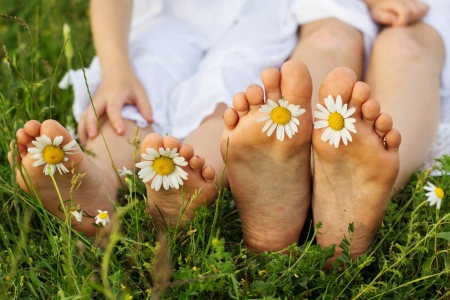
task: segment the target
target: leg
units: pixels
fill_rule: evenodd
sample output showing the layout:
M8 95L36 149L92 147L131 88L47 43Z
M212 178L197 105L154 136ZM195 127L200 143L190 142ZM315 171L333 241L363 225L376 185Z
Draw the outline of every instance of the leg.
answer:
M440 98L439 91L440 87L439 78L444 58L444 46L438 33L431 27L423 23L419 23L407 27L387 28L382 31L375 42L372 55L367 72L366 81L372 88L373 96L380 101L384 109L390 113L395 120L395 126L402 134L403 145L400 149L400 171L395 186L397 191L408 182L411 175L423 162L435 138L440 118Z
M310 71L313 83L313 100L312 105L314 108L318 98L318 88L328 74L334 69L338 67L345 66L353 70L356 74L358 79L361 79L362 75L364 56L364 51L363 38L361 32L349 25L339 20L330 18L318 21L300 26L299 41L290 59L300 60L305 63Z
M69 160L63 164L69 170L74 166L77 173L86 173L79 188L74 194L74 201L76 205L80 205L82 210L92 215L96 215L98 210L106 210L111 216L113 212L113 207L108 198L116 201L117 191L121 184L113 170L109 156L101 135L92 140L89 140L86 146L96 156L86 155L76 144L74 154L65 155ZM45 208L63 220L66 216L57 209L60 202L51 178L43 173L44 166L33 167L33 163L37 161L27 149L36 147L32 143L36 138L45 134L52 140L57 136L63 136L62 147L67 144L73 139L64 127L54 120L48 120L42 123L35 121L30 121L25 124L23 129L18 130L17 137L20 158L16 159L30 176L31 182L28 182L27 178L22 178L20 171L16 170L16 177L19 185L23 190L40 198ZM102 128L112 157L118 169L124 167L134 170L133 149L132 141L134 136L135 122L126 120L125 132L122 137L115 133L109 120L103 119ZM63 200L70 199L72 173L61 175L56 171L54 177ZM96 227L92 226L94 219L84 218L82 224L73 221L73 228L81 230L88 236L95 235ZM152 130L148 128L141 131L140 135L144 136ZM12 152L9 152L9 159L12 163Z
M337 148L322 140L323 129L315 129L312 136L314 173L313 178L313 195L312 199L313 217L315 223L322 222L321 234L317 236L317 243L323 246L336 245L335 255L330 261L334 261L343 251L338 247L347 232L348 224L354 222L355 230L351 250L353 256L361 255L368 249L374 238L387 206L398 171L399 165L398 149L401 137L398 131L392 128L392 119L388 114L380 113L380 106L377 101L369 99L370 89L367 84L356 81L356 75L350 70L346 68L338 68L331 72L326 78L320 88L319 99L323 99L329 95L336 99L338 95L342 96L343 102L356 111L350 117L355 119L356 133L351 133L352 141L345 145L341 142Z
M310 159L312 122L310 105L312 88L310 75L304 64L296 61L288 61L281 67L281 72L276 69L266 69L262 75L265 92L257 85L250 85L246 92L236 94L233 101L234 109L230 108L224 114L225 129L222 136L221 149L223 157L228 150L227 162L227 170L234 199L241 218L244 241L252 252L277 251L297 242L308 212L311 192ZM265 123L257 123L258 119L268 114L258 111L264 103L264 96L277 102L283 95L290 104L300 105L306 111L298 117L299 124L297 133L290 138L286 137L283 141L277 140L275 133L268 137L262 130Z

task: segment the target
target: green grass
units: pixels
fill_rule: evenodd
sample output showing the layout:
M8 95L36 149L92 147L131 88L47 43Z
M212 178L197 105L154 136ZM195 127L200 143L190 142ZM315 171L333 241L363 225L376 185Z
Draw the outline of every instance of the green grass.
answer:
M74 68L80 68L79 52L82 56L84 65L88 65L94 54L88 20L88 1L84 0L26 0L3 0L0 10L0 41L2 62L0 70L0 299L151 299L323 299L382 299L395 297L401 299L450 299L450 202L447 195L440 211L428 206L425 201L423 186L429 179L450 194L450 179L446 176L429 178L425 172L415 174L403 192L390 203L385 219L369 252L353 262L349 260L352 229L350 225L348 237L340 246L345 250L340 260L346 266L345 270L322 271L323 267L333 252L333 247L322 249L314 243L314 235L321 231L311 226L309 219L301 238L300 246L289 246L288 255L276 253L251 254L243 246L240 222L230 193L225 189L213 206L200 208L195 219L182 230L170 230L166 236L159 236L147 211L144 186L133 177L129 177L130 192L124 193L122 206L117 208L117 219L110 235L96 240L87 239L71 229L69 224L54 217L43 208L39 200L26 194L17 186L14 173L6 158L10 142L14 140L16 131L29 119L43 120L51 117L66 125L75 125L71 112L72 92L59 90L56 85L70 65ZM64 22L70 25L74 56L69 63L62 51L65 42L62 31ZM450 157L444 157L441 166L444 170L450 170Z

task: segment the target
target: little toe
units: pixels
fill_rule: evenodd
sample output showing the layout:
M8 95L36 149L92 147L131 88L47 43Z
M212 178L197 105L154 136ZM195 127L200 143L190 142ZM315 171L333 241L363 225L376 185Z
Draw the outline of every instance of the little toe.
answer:
M246 91L246 97L250 106L250 110L259 110L259 109L264 103L264 92L262 88L258 85L254 84L248 87Z
M399 147L401 143L401 135L399 131L395 129L392 129L388 131L385 136L385 145L387 150L395 152L398 152Z
M243 92L238 92L233 98L233 107L239 117L241 117L247 114L249 110L249 104L245 93Z
M375 130L377 134L380 138L384 138L388 132L392 129L393 124L393 120L391 116L389 114L385 113L380 113L378 117L375 122Z
M237 125L239 120L239 116L236 110L232 108L227 108L224 113L223 118L226 131L227 130L233 130L236 126Z
M281 76L279 70L275 68L268 68L263 71L261 76L265 91L266 96L266 100L270 99L274 101L281 99L282 95L280 85Z
M207 165L203 167L202 171L202 175L205 180L213 180L215 177L215 172L214 168L208 165Z

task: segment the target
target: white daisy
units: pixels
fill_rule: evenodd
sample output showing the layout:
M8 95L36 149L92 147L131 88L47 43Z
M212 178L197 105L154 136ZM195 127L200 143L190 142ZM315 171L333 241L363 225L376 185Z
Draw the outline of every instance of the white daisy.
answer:
M28 148L29 152L35 154L31 157L38 160L32 164L36 167L45 164L43 172L48 176L50 173L54 174L57 168L60 174L69 172L69 170L64 166L62 162L67 162L69 159L64 155L69 154L74 154L77 152L69 152L76 149L76 142L74 139L62 148L60 146L63 140L63 136L58 136L54 138L53 143L51 139L44 134L40 137L37 137L35 141L31 141L37 148Z
M122 170L121 169L117 170L119 171L119 175L121 176L132 175L132 171L127 169L125 166L124 166Z
M290 139L298 131L297 127L300 123L297 117L303 114L306 110L300 107L300 105L289 104L288 101L281 99L278 100L279 106L272 100L268 99L267 104L262 105L259 111L264 112L270 114L268 116L264 116L258 119L257 122L267 121L262 130L264 133L267 129L267 136L271 136L276 127L277 130L276 134L278 140L283 141L285 131Z
M95 222L96 224L100 224L100 223L104 226L108 223L110 222L110 217L109 219L108 211L106 211L98 210L99 214L95 217Z
M353 118L348 118L357 110L354 108L347 109L347 104L342 105L342 99L340 95L337 96L335 104L333 98L330 94L324 101L325 101L326 108L320 104L317 104L317 108L321 111L315 111L313 116L323 120L315 121L314 124L314 128L318 129L327 127L321 136L321 140L325 142L329 140L330 145L334 144L335 148L338 148L341 137L344 145L347 145L347 140L351 142L352 138L349 131L356 133L355 127L353 123L357 121Z
M424 188L427 192L425 195L428 197L427 200L429 202L429 206L434 206L436 203L436 208L440 210L442 199L444 198L445 194L442 188L437 187L431 183L427 181L428 186L424 186Z
M151 187L158 191L162 185L167 191L170 187L178 189L183 183L182 179L187 180L188 174L179 166L185 166L188 164L183 157L180 156L177 152L177 148L172 149L168 148L164 149L163 147L159 148L159 152L151 148L146 148L147 154L142 154L143 161L135 165L141 169L138 174L143 181L145 183L153 179Z
M79 211L75 210L70 212L75 219L79 222L81 223L82 221L82 211Z

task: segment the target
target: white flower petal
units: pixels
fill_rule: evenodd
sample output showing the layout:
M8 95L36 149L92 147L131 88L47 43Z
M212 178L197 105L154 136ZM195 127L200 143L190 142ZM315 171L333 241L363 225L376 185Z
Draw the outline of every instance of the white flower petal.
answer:
M272 119L271 118L270 115L266 115L268 116L264 116L257 119L257 122L262 122L268 120Z
M274 124L272 120L270 119L269 119L264 126L262 130L263 134L272 124Z

